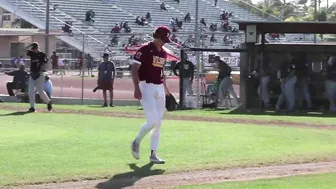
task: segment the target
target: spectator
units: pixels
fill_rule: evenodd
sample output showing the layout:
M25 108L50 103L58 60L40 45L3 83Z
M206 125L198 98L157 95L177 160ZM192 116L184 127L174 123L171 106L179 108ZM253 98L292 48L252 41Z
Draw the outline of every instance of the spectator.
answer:
M59 69L61 74L66 75L65 72L65 64L66 60L62 59L59 59L58 64Z
M173 27L176 25L176 21L173 16L170 21L170 26Z
M22 65L25 66L25 61L22 55L20 56L19 57L17 61L19 67L20 66Z
M173 0L179 4L180 2L180 0Z
M224 10L220 16L220 19L224 21L227 21L229 19L229 15L228 12L225 11Z
M141 17L141 21L144 25L148 25L149 24L145 18L144 16Z
M88 73L89 77L90 75L90 70L91 72L91 77L94 77L93 72L93 57L89 54L87 54L86 61Z
M84 59L83 52L80 52L80 55L79 55L77 60L79 72L79 75L81 75L84 64L82 63L84 63Z
M204 18L203 17L200 21L200 23L204 25L204 27L207 27L207 25Z
M109 54L105 53L104 52L103 58L103 62L99 65L98 72L98 88L103 90L104 105L103 103L102 107L107 107L107 89L110 93L110 107L114 107L113 102L113 87L116 71L115 65L114 63L109 61Z
M230 35L225 35L223 39L224 44L228 45L232 45L233 43Z
M13 76L13 80L12 82L8 82L6 85L8 93L11 96L15 96L13 90L15 89L20 90L24 92L25 92L27 88L28 76L29 76L27 72L25 70L25 66L23 65L21 65L19 69L11 72L5 72L6 75Z
M160 9L163 10L168 11L166 7L164 2L162 2L160 6Z
M110 42L110 46L114 47L118 45L118 36L116 35L114 35Z
M125 21L123 25L121 26L124 30L125 29L129 27L128 21Z
M140 17L141 16L137 16L135 23L139 25L144 26L145 25L142 21Z
M95 17L95 13L92 9L86 12L86 17L85 21L90 22L88 23L93 24L95 21L92 19Z
M57 68L58 70L58 62L59 58L55 51L53 51L53 54L50 58L50 59L52 66L52 74L56 74L58 73Z
M191 22L191 17L189 12L185 15L184 20L184 22Z
M210 43L212 43L212 44L217 42L217 41L214 34L212 34L210 38Z
M73 34L71 29L72 25L72 22L67 22L69 21L65 22L64 28L63 26L62 28L63 32L70 34Z
M112 27L111 33L120 33L121 29L120 25L119 25L117 22L113 28Z
M210 31L214 31L212 32L217 31L217 24L213 23L211 23L210 27Z
M176 25L178 28L182 28L182 26L183 22L178 20L178 18L176 18L175 21Z
M171 40L172 41L176 43L178 42L178 41L175 34L172 34L170 38Z
M145 17L148 22L151 22L152 20L150 11L149 13L148 11Z
M18 66L17 67L18 58L17 57L13 57L12 56L11 61L12 68L17 68Z

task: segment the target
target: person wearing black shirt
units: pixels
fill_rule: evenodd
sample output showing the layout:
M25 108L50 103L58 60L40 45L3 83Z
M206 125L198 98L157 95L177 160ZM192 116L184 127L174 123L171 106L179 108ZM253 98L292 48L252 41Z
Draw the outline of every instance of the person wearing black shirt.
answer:
M9 72L5 72L6 75L13 76L13 81L11 82L7 82L6 86L7 88L8 94L11 96L15 96L13 90L15 89L19 89L23 92L27 91L26 90L27 84L28 74L25 70L25 66L23 65L21 65L19 69L20 70L17 70Z
M268 85L270 81L270 76L271 72L270 65L269 66L270 62L269 57L266 56L263 62L262 68L260 68L260 58L257 59L257 66L255 70L252 74L253 75L257 78L259 77L260 79L258 89L258 94L262 101L264 106L266 107L270 107L269 100L269 96Z
M219 56L215 56L214 59L215 63L216 63L219 70L219 74L217 79L220 83L218 89L218 95L217 93L218 99L218 103L221 104L223 103L224 97L227 92L231 94L235 99L237 102L238 107L240 104L238 97L233 88L233 82L231 76L231 72L232 70L230 66L225 62L221 60Z
M28 88L30 107L29 111L31 112L35 112L35 88L41 98L47 105L49 112L52 108L52 106L51 101L43 89L44 89L45 77L44 68L48 61L46 54L40 51L37 43L32 43L32 44L26 47L27 51L27 56L29 56L31 61L30 70L30 74Z
M327 67L326 70L326 81L325 83L327 96L330 104L329 109L330 111L335 112L336 110L335 99L336 101L336 58L334 57L330 57L328 61Z
M310 109L312 108L311 96L309 90L309 65L307 60L305 54L303 54L297 62L295 74L297 78L297 88L296 92L298 93L297 98L298 96L298 101L299 107L302 107L302 104L303 98L306 102L307 108Z
M278 99L276 106L276 111L280 111L281 109L280 107L282 106L285 101L287 105L287 111L294 111L295 103L295 85L297 81L297 78L295 74L296 69L296 65L298 65L298 63L297 59L292 56L294 55L288 55L288 60L283 63L279 71L278 72L278 79L280 79L281 85L281 91L282 91Z
M195 68L192 62L187 59L187 55L185 55L186 59L184 64L182 65L182 63L180 62L176 63L176 64L172 71L177 76L179 76L179 73L177 73L177 70L179 70L181 65L182 67L183 65L184 72L183 77L184 75L183 82L183 93L185 97L187 93L189 94L187 95L193 95L194 93L192 87L192 85L194 77L194 72ZM187 98L183 98L185 99ZM184 102L185 104L185 101Z

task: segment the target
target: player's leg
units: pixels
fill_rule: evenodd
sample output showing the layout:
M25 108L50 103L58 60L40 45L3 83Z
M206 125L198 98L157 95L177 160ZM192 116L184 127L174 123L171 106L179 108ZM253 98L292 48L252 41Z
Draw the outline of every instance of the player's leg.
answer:
M186 98L187 96L187 92L186 94L187 88L187 81L184 77L183 82L183 92L184 98L183 105L186 106L187 102L186 104L187 100Z
M31 112L35 112L35 94L36 80L34 80L30 75L29 80L28 87L28 91L29 99L30 107L29 111Z
M194 95L194 92L192 86L191 79L189 78L186 79L187 85L187 91L189 95Z
M219 103L221 105L223 103L225 90L223 89L227 88L227 78L229 77L225 77L225 78L221 80L217 91L218 95L217 93L218 98L217 103Z
M114 95L113 81L111 81L111 84L109 92L110 96L110 107L114 107L113 99Z
M291 77L286 83L285 82L284 88L286 100L288 101L288 104L287 111L293 111L295 107L295 85L297 80L296 76Z
M312 108L312 104L311 97L309 89L309 85L308 80L307 78L304 78L303 85L303 91L304 99L305 99L307 104L307 108Z
M261 94L261 98L263 102L265 105L269 104L269 98L268 89L268 85L270 78L269 76L265 76L261 77L261 85L260 83L261 87L260 85Z
M329 110L332 111L336 111L335 98L335 94L336 90L334 82L330 80L327 80L325 85L326 87L326 91L329 103L330 103Z
M49 111L53 108L52 107L51 101L47 95L44 90L45 76L45 74L43 73L41 73L40 77L36 79L36 89L38 93L39 94L41 99L46 103Z
M231 94L236 101L238 107L239 105L240 107L240 101L235 91L234 90L233 86L233 82L231 78L228 78L228 82L226 83L228 83L228 87L223 89L225 90L224 92L228 91L229 93L230 94Z
M285 95L284 88L285 83L283 82L281 82L281 92L278 98L276 105L276 111L280 111L281 108L280 107L282 106L286 99Z
M142 94L142 98L140 102L144 110L146 118L146 122L142 125L135 139L132 143L132 154L135 159L139 159L139 146L141 142L148 132L154 128L157 123L157 111L156 111L154 91L155 90L151 84L144 83L140 83L140 90Z
M160 159L157 155L157 151L160 139L160 133L163 117L165 110L165 102L166 104L164 88L162 85L158 88L157 89L157 97L155 100L155 107L157 114L156 113L157 118L157 122L155 125L154 129L152 129L151 134L151 152L150 161L154 163L160 164L164 164L165 162L164 160Z
M105 87L104 87L102 91L103 95L104 105L103 103L102 107L107 107L107 91Z

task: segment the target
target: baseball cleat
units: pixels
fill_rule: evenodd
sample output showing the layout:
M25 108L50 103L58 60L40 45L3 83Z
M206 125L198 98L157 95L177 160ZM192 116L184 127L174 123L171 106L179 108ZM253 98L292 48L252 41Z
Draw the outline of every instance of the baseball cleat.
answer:
M155 164L165 164L165 161L161 159L155 155L152 155L149 157L150 161L151 162Z
M131 144L131 149L133 158L137 159L137 161L140 157L139 156L139 144L134 140Z
M28 111L31 112L35 112L35 108L31 107Z
M50 111L52 110L52 103L50 101L47 106L49 112Z

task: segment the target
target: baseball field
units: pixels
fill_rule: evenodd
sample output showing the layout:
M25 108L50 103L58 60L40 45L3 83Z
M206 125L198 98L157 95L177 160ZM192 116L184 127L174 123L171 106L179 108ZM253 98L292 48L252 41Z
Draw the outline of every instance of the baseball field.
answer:
M55 105L53 112L47 112L45 105L37 105L37 113L26 113L28 104L2 103L0 107L0 188L78 189L161 188L217 188L240 189L244 188L255 189L298 189L334 189L336 185L336 119L334 115L314 113L308 114L283 115L270 112L262 114L255 112L196 110L169 112L165 113L165 120L162 128L159 155L167 161L165 165L153 165L148 163L149 147L148 135L141 146L141 157L139 161L133 159L130 152L130 143L144 120L144 116L140 107L127 107L101 108L97 106L77 106Z

